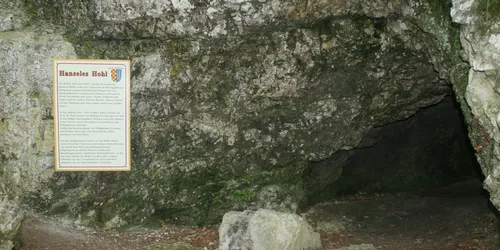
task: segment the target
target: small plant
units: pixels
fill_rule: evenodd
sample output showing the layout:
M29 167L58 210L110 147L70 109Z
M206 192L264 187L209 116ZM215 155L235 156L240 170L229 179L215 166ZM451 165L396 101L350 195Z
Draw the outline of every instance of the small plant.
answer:
M234 200L237 202L245 202L250 201L253 197L254 195L252 191L250 190L236 190L234 193Z

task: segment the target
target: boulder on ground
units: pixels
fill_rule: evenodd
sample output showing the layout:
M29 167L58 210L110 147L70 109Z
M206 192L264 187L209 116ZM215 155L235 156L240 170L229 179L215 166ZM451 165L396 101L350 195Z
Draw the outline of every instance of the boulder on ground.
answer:
M316 250L321 249L320 235L312 230L314 229L302 218L296 214L277 212L272 210L262 209L255 211L250 211L238 212L232 211L225 214L221 225L219 229L219 250L228 250L232 249L247 250L295 250L305 248Z

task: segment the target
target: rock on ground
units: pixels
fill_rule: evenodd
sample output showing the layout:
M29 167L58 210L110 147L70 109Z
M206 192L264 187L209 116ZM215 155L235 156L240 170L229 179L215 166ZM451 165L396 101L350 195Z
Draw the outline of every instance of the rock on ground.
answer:
M224 215L222 223L219 229L219 250L230 250L234 249L247 250L294 250L302 248L308 248L316 250L321 249L320 235L313 230L304 219L295 214L277 212L272 210L260 209L256 211L229 212Z

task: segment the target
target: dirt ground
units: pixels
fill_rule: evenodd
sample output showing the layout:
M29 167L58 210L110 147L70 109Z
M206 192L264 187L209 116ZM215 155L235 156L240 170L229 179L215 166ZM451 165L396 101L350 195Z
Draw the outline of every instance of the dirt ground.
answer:
M321 231L324 249L332 249L353 244L370 243L379 249L396 250L435 250L462 250L469 249L496 250L500 249L500 243L498 225L498 219L488 206L487 200L482 197L424 197L408 194L400 194L396 195L383 195L351 197L341 201L318 204L304 215L312 225L316 226ZM321 221L337 221L334 225L321 225Z
M323 243L323 249L332 249L353 244L373 244L377 249L398 250L463 250L467 249L488 250L500 249L499 221L490 208L485 197L477 194L477 188L465 184L456 188L427 191L422 194L360 195L348 197L332 202L317 204L302 215L320 232ZM125 230L109 229L76 229L58 224L41 215L29 213L21 229L22 250L66 250L70 249L95 250L112 250L116 249L131 250L147 249L151 244L183 242L209 250L218 249L218 236L217 229L175 226L165 226L161 228L134 228Z

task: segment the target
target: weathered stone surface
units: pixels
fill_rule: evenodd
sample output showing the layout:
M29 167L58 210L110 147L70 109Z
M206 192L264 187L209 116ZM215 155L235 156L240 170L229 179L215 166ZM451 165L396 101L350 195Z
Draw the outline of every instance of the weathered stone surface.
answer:
M23 217L23 210L20 204L22 199L27 192L38 191L41 184L52 175L53 163L53 124L51 118L52 103L51 98L51 58L56 57L76 57L72 45L65 41L60 34L47 34L52 26L39 26L44 32L34 29L18 30L24 27L23 23L26 19L23 11L17 8L22 5L15 2L0 1L0 46L0 164L0 249L11 249L13 241ZM50 196L50 190L45 190L41 193ZM3 20L4 15L10 16Z
M462 69L456 61L458 34L450 25L446 4L413 0L395 2L377 1L225 1L199 2L185 0L144 2L138 1L54 1L24 1L25 13L30 13L33 19L24 25L30 30L38 30L36 39L29 33L16 31L0 33L4 58L17 56L23 60L2 60L2 72L19 72L4 76L13 93L22 93L16 97L5 94L0 102L6 100L4 131L19 131L20 137L4 132L7 169L33 194L29 200L36 209L54 214L64 213L78 224L111 227L144 222L152 218L187 224L216 224L225 212L236 209L270 208L294 213L305 196L303 173L309 162L327 159L337 151L354 149L372 128L411 116L421 108L437 103L450 91L443 83ZM52 120L41 112L50 106L50 57L108 58L132 60L132 137L133 163L131 173L77 173L53 174L47 169L52 166L51 139ZM14 66L38 69L39 76L13 70ZM338 175L334 174L321 181L326 183L335 181ZM66 32L64 37L71 45L60 39L60 29ZM61 26L40 24L40 20ZM45 180L41 190L35 188Z
M485 177L484 187L490 192L490 199L496 207L500 209L500 132L498 120L500 112L500 34L500 4L496 1L467 1L466 8L459 1L453 1L454 6L461 12L452 12L453 20L462 24L461 33L461 40L464 51L464 57L470 64L467 82L457 89L457 93L464 98L467 104L462 106L469 124L470 137L477 152L478 159ZM468 17L465 21L464 16Z
M23 27L28 18L22 7L23 4L19 1L0 1L0 32L15 30Z
M229 212L224 215L222 223L219 228L219 250L226 250L236 249L245 250L288 250L306 248L317 250L321 249L320 235L314 232L311 226L309 226L305 220L296 214L282 213L271 210L260 209L256 211Z
M4 165L2 169L13 177L11 184L24 191L33 191L37 189L42 181L50 177L53 166L53 124L51 114L52 104L51 95L52 91L51 86L52 79L51 66L52 58L76 57L72 45L63 40L61 36L56 34L44 35L39 34L32 30L14 31L0 33L0 80L3 84L0 94L0 120L0 147Z
M472 10L473 5L475 1L476 0L453 0L452 3L451 14L453 21L454 22L462 24L469 24L473 22L476 17L473 15Z
M0 250L10 250L17 244L16 239L17 232L20 226L24 216L24 214L20 206L19 200L15 199L10 199L2 194L7 190L0 189L0 207Z
M55 9L59 16L71 15L80 25L66 34L80 57L103 58L124 58L132 60L133 170L130 174L75 174L55 175L49 186L51 198L38 203L41 209L54 213L65 210L79 217L77 223L88 225L116 226L143 222L152 217L189 224L216 223L227 210L265 207L294 213L304 198L302 174L309 161L321 161L340 149L346 150L354 148L372 127L410 116L420 108L436 103L448 92L435 72L431 57L422 49L426 44L411 41L419 27L403 20L403 15L411 19L429 12L430 7L414 7L411 13L403 12L401 20L386 19L386 14L392 11L399 13L411 7L407 3L391 7L383 4L367 5L319 2L293 17L281 13L283 8L271 13L267 7L258 8L264 19L239 26L230 18L225 34L216 39L204 34L210 22L199 22L211 7L203 5L191 7L187 4L173 16L159 13L175 7L167 2L159 2L156 9L139 4L123 3L130 11L131 15L119 16L121 8L103 8L106 0L80 8ZM164 30L159 26L169 24L168 18L177 18L182 25L183 36ZM270 1L261 5L286 6L292 4ZM213 7L232 13L234 5ZM89 36L97 26L103 36ZM145 38L146 26L157 29ZM129 33L127 29L136 25L138 33ZM87 14L99 9L103 12L96 16ZM272 25L255 32L266 23ZM312 11L327 8L317 15ZM333 176L326 181L334 181L339 176ZM72 20L64 24L72 28ZM108 37L112 40L102 40L98 37ZM43 13L43 5L37 13Z
M159 0L152 2L145 2L130 0L108 1L83 1L79 0L59 2L48 0L28 1L29 8L37 15L71 26L75 31L98 37L133 38L142 37L142 38L179 36L183 37L190 36L209 38L228 37L256 32L253 28L266 26L270 29L274 29L280 26L288 26L287 22L301 20L314 20L332 16L365 15L371 17L379 17L386 16L396 9L407 7L405 3L401 4L383 1L366 1L360 0L338 1L328 1L322 0L309 3L302 1L285 1L281 0L263 1L236 0L232 1L213 1L209 2L182 0Z

